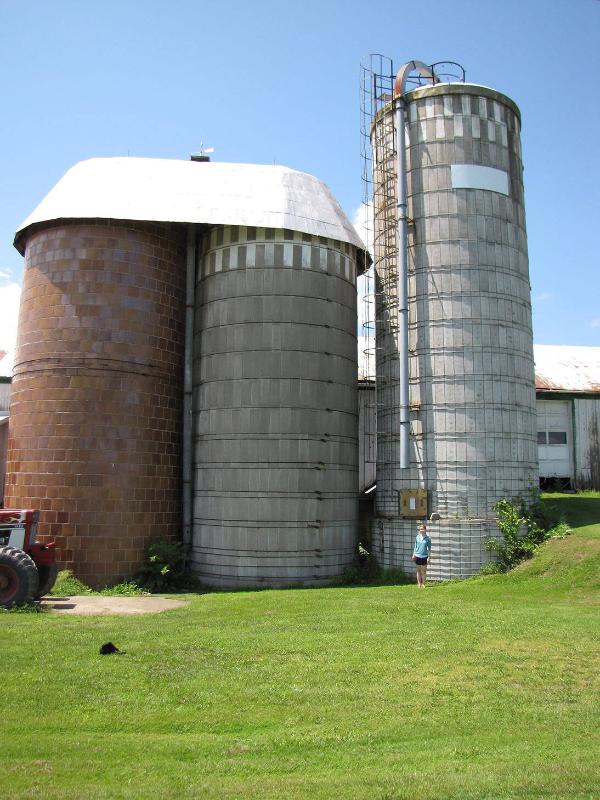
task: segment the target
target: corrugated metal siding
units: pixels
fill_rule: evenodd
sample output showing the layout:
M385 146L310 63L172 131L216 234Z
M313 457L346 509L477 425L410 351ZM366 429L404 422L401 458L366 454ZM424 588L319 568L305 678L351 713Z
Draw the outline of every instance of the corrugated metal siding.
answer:
M591 399L574 399L575 460L575 475L576 489L593 489L600 490L600 446L599 442L600 410L600 397Z

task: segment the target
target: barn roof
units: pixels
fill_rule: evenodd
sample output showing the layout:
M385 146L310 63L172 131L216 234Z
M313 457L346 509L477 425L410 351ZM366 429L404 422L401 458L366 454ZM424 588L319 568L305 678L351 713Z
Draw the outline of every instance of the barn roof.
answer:
M556 345L534 345L535 373L536 390L567 392L595 392L600 393L600 347L591 347Z

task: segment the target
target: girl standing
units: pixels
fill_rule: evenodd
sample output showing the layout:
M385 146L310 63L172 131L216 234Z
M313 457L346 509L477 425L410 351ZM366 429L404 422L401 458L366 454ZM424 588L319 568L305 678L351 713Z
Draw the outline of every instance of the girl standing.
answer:
M419 588L424 588L426 577L428 559L431 553L431 540L427 533L425 524L421 524L416 539L412 559L416 563L417 581Z

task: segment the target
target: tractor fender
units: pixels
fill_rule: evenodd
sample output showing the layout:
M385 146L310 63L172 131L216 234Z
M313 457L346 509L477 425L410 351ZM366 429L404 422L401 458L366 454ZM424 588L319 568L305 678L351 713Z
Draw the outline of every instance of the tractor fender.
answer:
M32 544L28 552L38 568L41 566L45 566L49 567L55 563L55 542L44 544L36 542L37 543Z

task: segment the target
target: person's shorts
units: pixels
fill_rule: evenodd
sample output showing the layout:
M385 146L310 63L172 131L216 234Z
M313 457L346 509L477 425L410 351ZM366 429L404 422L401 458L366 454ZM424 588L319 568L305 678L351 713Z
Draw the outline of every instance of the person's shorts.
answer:
M420 566L424 566L427 565L428 559L427 557L415 557L415 563Z

